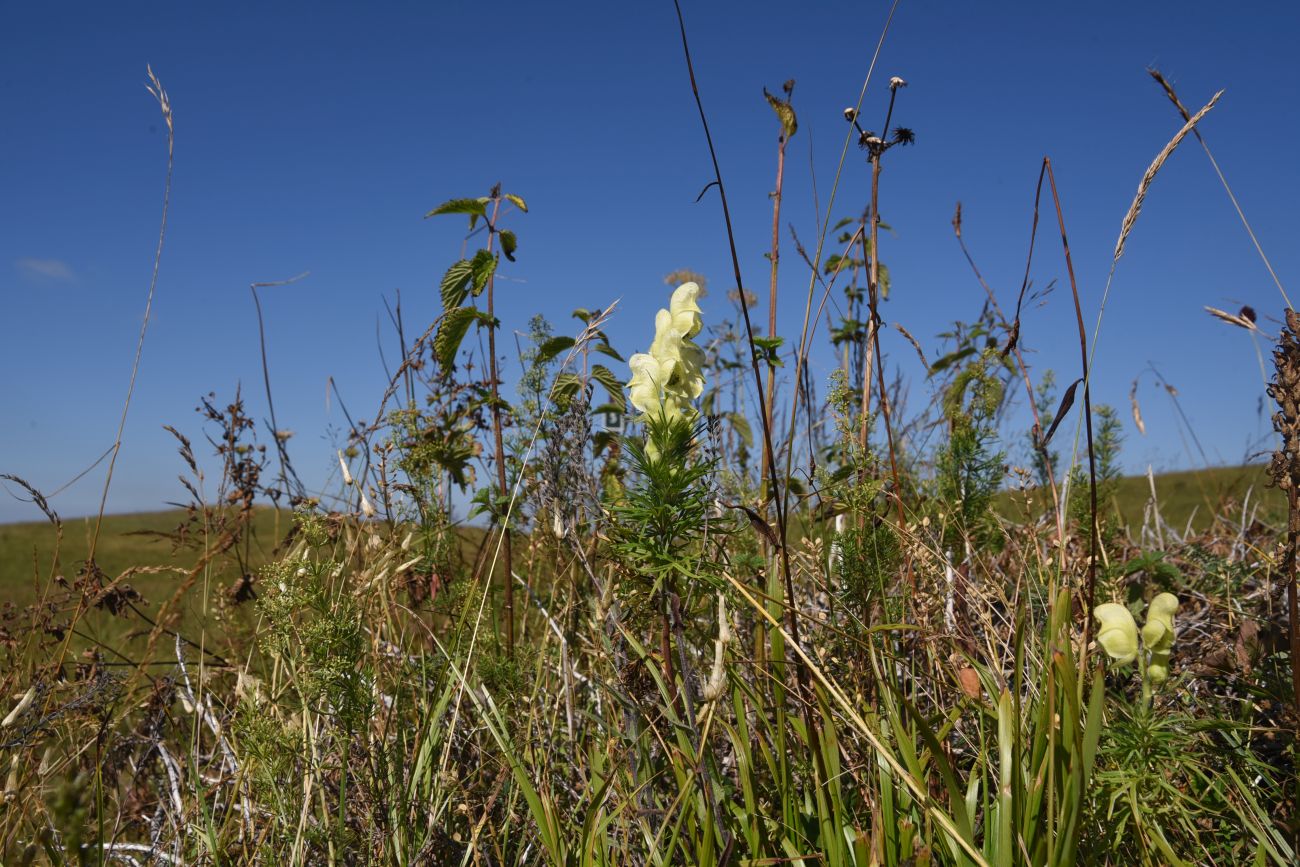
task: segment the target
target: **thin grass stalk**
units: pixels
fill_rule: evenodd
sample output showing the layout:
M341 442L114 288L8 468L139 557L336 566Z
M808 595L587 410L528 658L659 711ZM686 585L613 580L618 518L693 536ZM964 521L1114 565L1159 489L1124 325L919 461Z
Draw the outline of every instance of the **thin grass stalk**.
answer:
M876 362L876 370L880 393L878 400L886 432L894 490L894 498L897 508L900 534L906 531L906 522L902 498L902 488L883 372L883 360L878 337L880 318L878 311L879 291L879 272L878 233L880 218L878 209L881 166L881 153L877 151L873 156L872 167L871 236L868 275L868 296L871 325L870 329ZM885 126L886 135L897 92L897 88L891 88L891 98ZM915 590L915 577L912 571L909 552L905 569L911 587ZM864 394L869 397L870 385L864 381ZM863 454L865 454L865 442L863 442ZM863 411L869 411L869 405ZM863 431L865 436L865 420Z
M796 355L795 390L792 400L790 431L786 452L786 475L789 476L793 461L794 437L804 371L806 370L815 323L820 320L820 309L816 320L812 320L812 307L819 276L817 270L828 234L844 164L856 130L850 125L846 134L831 190L826 211L817 238L817 242L812 259L810 280L807 294L799 347ZM901 0L894 0L891 6L873 54L854 109L854 117L859 113L895 14ZM788 504L789 488L782 492L783 503ZM823 306L829 293L828 285L823 298ZM848 243L851 250L856 237Z
M1049 157L1045 157L1040 172L1039 187L1040 192L1044 173L1049 180L1059 227L1075 311L1080 344L1084 395L1083 422L1085 426L1089 465L1090 507L1089 515L1090 552L1084 598L1084 635L1083 650L1080 655L1080 666L1086 665L1087 649L1092 637L1096 576L1100 543L1098 519L1096 468L1090 395L1090 357L1076 279L1063 218L1063 213ZM1062 575L1065 569L1064 501L1058 508L1058 524Z
M496 470L499 492L502 497L510 497L510 492L507 480L501 418L501 402L499 392L500 379L495 337L497 328L497 322L494 315L494 298L495 268L487 282L487 298L489 362L492 402L492 420ZM505 569L503 583L504 595L503 599L506 653L508 659L514 660L514 625L513 552L508 518L502 520L499 529L501 535ZM492 190L493 208L489 223L490 229L487 248L492 253L496 234L495 229L501 201L499 185ZM490 584L491 578L490 571L487 579Z
M991 305L1008 333L1009 347L1014 355L1021 378L1025 385L1028 403L1036 430L1041 433L1043 429L1028 368L1024 360L1019 341L1020 330L1019 301L1015 319L1009 322L997 300L993 289L984 279L965 243L962 234L961 204L959 202L953 221L956 239L977 280L985 291ZM1028 286L1029 271L1033 256L1039 215L1039 197L1041 193L1041 173L1036 195L1026 271L1020 292L1021 302ZM1060 499L1053 466L1050 461L1045 461L1054 515L1060 512Z
M266 282L255 282L250 284L250 291L254 301L257 320L261 364L273 439L276 447L280 470L280 482L287 491L289 487L289 477L293 476L294 494L299 499L305 498L305 487L294 470L288 456L286 443L280 436L274 408L266 347L264 320L258 289L289 285L307 277L310 272L303 272L286 280Z
M1200 144L1217 176L1256 250L1282 297L1287 308L1293 307L1286 292L1270 261L1265 253L1226 178L1198 128L1193 128L1192 133ZM1164 91L1186 123L1192 123L1192 116L1177 95L1171 83L1156 68L1149 68L1148 72Z
M124 430L140 365L154 298L166 232L174 165L174 123L169 96L148 65L147 72L150 83L145 87L157 101L167 128L167 161L161 221L145 308L128 386L104 484L94 527L88 547L87 562L93 565L116 461L122 444ZM56 659L56 667L64 661L72 636L70 629L61 646ZM86 609L87 597L83 592L71 622L76 623Z
M87 560L93 563L108 495L114 473L116 460L121 448L124 429L139 369L157 283L168 218L174 161L174 119L169 97L150 67L146 66L150 83L145 86L157 101L167 128L167 165L161 221L145 308L125 400L102 493L95 525L89 546Z
M780 217L783 193L784 168L786 151L789 139L783 122L782 131L778 138L776 181L773 196L773 209L771 243L769 255L770 262L769 309L768 338L777 338L777 319L778 275L780 255ZM763 411L769 414L768 427L775 421L769 415L774 410L776 367L769 364L766 398L762 405ZM770 461L770 441L765 437L763 445L762 467L766 467ZM787 93L788 100L793 93ZM768 492L774 496L775 490ZM742 293L742 306L745 301Z
M800 633L787 545L786 501L784 497L775 495L779 487L773 447L771 427L764 397L763 380L754 338L754 331L751 318L744 300L744 287L729 209L716 152L693 68L680 1L674 0L690 83L705 135L721 202L735 280L741 295L740 307L745 325L746 339L750 353L751 369L759 402L759 413L767 458L766 470L773 493L780 543L777 550L784 584L788 628L794 641L798 646ZM796 672L802 696L807 697L808 677L801 664L796 664ZM816 723L805 703L805 713L811 733L815 730Z

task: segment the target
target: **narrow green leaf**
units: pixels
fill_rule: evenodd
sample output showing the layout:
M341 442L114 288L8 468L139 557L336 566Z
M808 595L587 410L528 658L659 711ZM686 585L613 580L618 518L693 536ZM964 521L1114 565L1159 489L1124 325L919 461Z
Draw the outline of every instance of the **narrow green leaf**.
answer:
M506 193L502 196L512 203L521 211L526 213L528 212L528 208L524 200L520 197L513 194Z

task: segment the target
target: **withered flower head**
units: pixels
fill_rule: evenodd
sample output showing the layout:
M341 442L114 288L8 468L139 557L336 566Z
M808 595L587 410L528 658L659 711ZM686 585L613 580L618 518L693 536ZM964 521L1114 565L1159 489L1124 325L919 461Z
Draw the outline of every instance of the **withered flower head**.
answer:
M912 129L904 127L896 127L893 132L893 143L904 145L910 145L915 143L915 134Z

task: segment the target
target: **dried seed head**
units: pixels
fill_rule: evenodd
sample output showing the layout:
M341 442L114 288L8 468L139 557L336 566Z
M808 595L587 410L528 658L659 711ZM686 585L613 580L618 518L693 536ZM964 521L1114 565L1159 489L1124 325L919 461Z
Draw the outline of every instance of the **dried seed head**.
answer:
M1271 461L1270 474L1274 483L1279 489L1289 492L1300 487L1300 314L1289 308L1285 315L1285 323L1274 351L1275 377L1268 387L1268 393L1278 404L1279 410L1272 418L1274 429L1280 434L1281 442ZM1290 532L1300 532L1300 511L1290 509Z
M857 119L858 113L856 109L852 106L844 108L843 113L846 121L851 122L855 121Z
M896 90L907 86L907 82L902 78L898 76L894 76L890 79L889 84L891 91L896 91Z

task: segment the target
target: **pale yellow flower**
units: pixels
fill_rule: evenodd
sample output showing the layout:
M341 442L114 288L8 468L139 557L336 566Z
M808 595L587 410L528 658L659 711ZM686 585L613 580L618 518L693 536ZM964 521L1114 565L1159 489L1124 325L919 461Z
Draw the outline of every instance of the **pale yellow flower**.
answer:
M1147 670L1147 678L1154 683L1162 682L1168 678L1168 667L1176 634L1174 630L1173 618L1179 605L1178 597L1166 592L1156 596L1148 606L1147 620L1142 629L1143 643L1151 655Z
M628 363L634 375L629 383L630 401L635 408L646 414L662 406L662 391L671 372L652 354L639 353L631 356Z
M698 299L700 292L700 287L695 282L687 282L678 287L671 297L669 310L672 318L674 328L681 332L685 338L694 338L702 328L702 312L698 304Z
M658 310L655 320L655 335L648 353L634 354L628 362L634 376L628 384L632 405L646 415L662 413L665 417L693 417L695 412L690 403L703 393L705 352L690 339L702 329L701 311L698 304L699 286L691 281L678 287L671 296L669 308Z
M1136 658L1138 651L1138 630L1132 614L1123 606L1116 603L1105 603L1094 608L1094 614L1101 624L1097 639L1109 656L1121 665L1128 664Z

